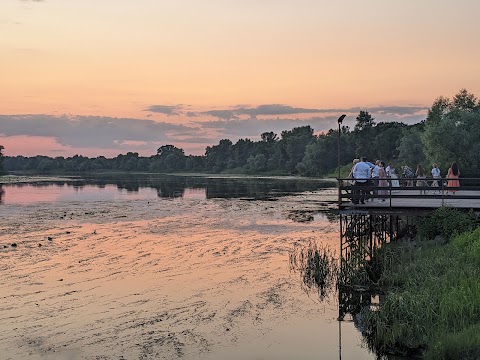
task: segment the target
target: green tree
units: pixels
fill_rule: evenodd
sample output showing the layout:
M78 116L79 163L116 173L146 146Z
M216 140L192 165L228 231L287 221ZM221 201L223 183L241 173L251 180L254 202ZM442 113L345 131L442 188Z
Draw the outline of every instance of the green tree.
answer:
M249 171L254 173L259 172L265 171L267 168L267 160L264 154L258 154L255 156L250 156L247 161L247 167Z
M254 142L249 139L239 139L236 144L232 145L229 149L230 154L229 159L227 162L227 168L231 169L245 166L247 163L247 159L251 156L255 156L255 146Z
M354 131L362 131L364 130L373 128L375 125L374 118L367 112L369 111L360 111L359 115L356 118L356 123L354 129Z
M300 174L310 176L320 176L326 174L337 166L337 161L338 131L331 130L326 134L319 135L315 140L310 142L306 147L305 154L301 163L297 164L297 169Z
M206 157L202 156L189 155L186 160L186 171L205 171L205 158Z
M281 134L282 138L280 142L281 149L285 159L285 170L290 173L294 173L298 171L296 167L302 161L305 154L305 150L308 144L316 138L313 134L313 129L309 126L304 126L302 127L296 127L289 131L283 131Z
M425 164L425 156L424 149L421 137L421 132L418 128L410 127L411 128L406 128L402 131L402 135L398 149L399 153L398 159L401 165L407 165L410 167L415 168L419 164Z
M375 126L374 131L376 134L371 144L371 148L375 154L375 158L383 160L387 162L398 158L399 152L398 148L400 140L402 137L402 131L406 126L405 124L396 122L380 122Z
M465 89L461 89L453 98L452 103L452 107L456 109L468 112L471 112L477 110L479 105L478 100L474 94L470 93Z
M354 128L354 134L356 149L356 157L366 156L367 158L372 159L377 157L374 146L375 144L375 136L376 134L374 126L375 126L374 118L366 111L360 111L359 115L356 118L356 124Z
M176 147L172 145L164 145L157 149L157 158L155 161L155 171L185 171L186 159L183 149Z
M232 141L228 139L221 139L219 144L211 147L207 147L205 153L207 166L208 170L215 172L220 172L226 169L228 161L230 158L230 154L232 146Z
M439 96L434 102L432 106L428 111L428 113L426 121L427 123L436 122L440 120L443 115L451 109L452 105L452 103L450 99L442 96Z
M429 116L425 125L425 131L422 137L427 158L431 162L437 162L445 169L454 161L459 163L463 174L468 174L476 177L480 172L480 141L478 135L480 132L480 108L477 98L466 90L462 88L451 100L447 98L441 98L441 101L436 100L429 111Z
M261 136L262 142L273 143L275 143L278 139L277 134L276 134L273 132L265 132L261 134Z
M124 170L127 171L133 171L137 169L138 157L129 157L125 162L124 166Z
M185 155L183 149L175 147L174 145L163 145L157 149L157 155L161 157L166 157L171 154Z

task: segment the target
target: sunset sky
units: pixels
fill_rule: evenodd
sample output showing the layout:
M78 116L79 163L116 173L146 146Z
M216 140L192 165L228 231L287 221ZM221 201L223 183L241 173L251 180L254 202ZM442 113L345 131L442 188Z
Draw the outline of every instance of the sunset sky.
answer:
M261 132L289 130L296 126L311 125L317 133L336 126L336 119L343 113L348 114L345 123L353 127L355 117L360 110L368 110L378 122L395 120L410 123L421 121L434 100L441 95L451 97L463 87L480 97L480 0L406 0L400 1L370 0L64 0L0 0L0 144L4 146L6 155L93 156L103 155L110 157L130 151L152 156L161 145L170 144L183 148L187 154L203 154L206 146L217 144L220 139L249 138L258 142Z

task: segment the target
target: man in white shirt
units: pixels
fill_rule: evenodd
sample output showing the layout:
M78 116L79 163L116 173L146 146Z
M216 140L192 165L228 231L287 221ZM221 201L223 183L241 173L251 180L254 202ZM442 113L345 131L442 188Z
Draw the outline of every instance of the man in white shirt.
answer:
M369 185L368 182L371 176L371 168L366 162L366 158L362 157L360 162L355 165L353 171L353 177L355 180L355 186L360 186L364 187ZM359 204L359 200L363 205L365 202L365 198L361 196L359 199L354 199L351 201L355 204ZM365 195L368 191L366 190L358 190L353 193L359 195Z

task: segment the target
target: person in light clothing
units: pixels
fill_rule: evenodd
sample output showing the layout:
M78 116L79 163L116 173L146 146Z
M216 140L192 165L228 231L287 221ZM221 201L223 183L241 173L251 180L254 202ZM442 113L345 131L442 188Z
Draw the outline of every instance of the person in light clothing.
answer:
M371 176L371 168L366 162L366 157L362 157L360 162L355 165L353 169L353 177L355 180L355 186L368 186L368 182ZM363 205L365 202L365 198L362 196L358 199L351 200L355 204L359 204L359 200ZM368 192L365 190L354 191L358 195L363 195Z
M399 184L398 176L396 173L395 167L392 163L390 166L389 172L389 176L392 180L391 181L391 186L395 189L391 191L393 192L398 192Z
M382 160L379 164L379 181L378 185L379 189L378 188L377 194L381 196L384 195L388 195L388 191L387 189L389 185L387 180L387 174L385 170L385 164ZM386 202L385 198L381 198L378 202Z
M431 172L433 179L431 186L434 187L438 188L439 186L439 181L434 179L440 179L441 177L441 172L436 163L434 163ZM434 194L440 194L440 191L435 189Z

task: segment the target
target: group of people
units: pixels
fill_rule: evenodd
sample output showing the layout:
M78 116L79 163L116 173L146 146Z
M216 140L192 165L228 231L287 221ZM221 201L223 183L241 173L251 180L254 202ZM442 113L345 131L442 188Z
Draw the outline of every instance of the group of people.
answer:
M365 195L371 191L363 188L367 186L373 186L374 188L373 193L381 196L388 195L388 190L389 184L387 179L391 177L392 187L399 188L399 181L394 167L391 163L386 167L385 161L377 160L374 164L367 161L366 157L362 157L361 159L354 159L352 168L350 173L349 178L353 179L353 185L362 188L353 192L354 194L361 195ZM352 200L353 204L365 203L365 197L361 196ZM380 198L379 202L384 202L386 198Z
M460 186L459 177L460 173L458 164L454 161L448 170L447 175L447 194L455 195L456 189ZM433 179L430 186L436 188L436 190L434 190L434 194L440 194L440 186L439 182L441 178L441 172L436 163L434 163L432 168L431 173ZM426 180L426 172L424 168L419 164L416 170L415 175L417 179L416 186L421 187L428 187L428 184ZM420 194L426 194L428 190L424 189L420 189Z
M395 167L391 163L386 166L385 162L378 160L374 164L368 161L365 156L361 159L353 159L353 166L349 175L353 185L360 188L358 190L354 190L352 194L362 195L351 200L354 204L365 203L366 199L365 194L373 192L369 189L365 189L366 186L372 186L374 195L379 195L379 202L386 202L384 195L388 195L389 181L391 184L392 192L397 192L400 185ZM415 172L406 165L402 167L402 174L406 181L406 187L412 186L416 177L416 186L421 187L420 194L427 194L425 187L428 187L426 172L424 168L419 164ZM460 186L459 179L460 172L457 164L455 161L449 169L447 175L448 180L447 185L448 189L446 193L455 195L456 189ZM435 187L434 194L440 194L440 186L441 172L436 163L432 167L431 174L433 179L430 187Z

